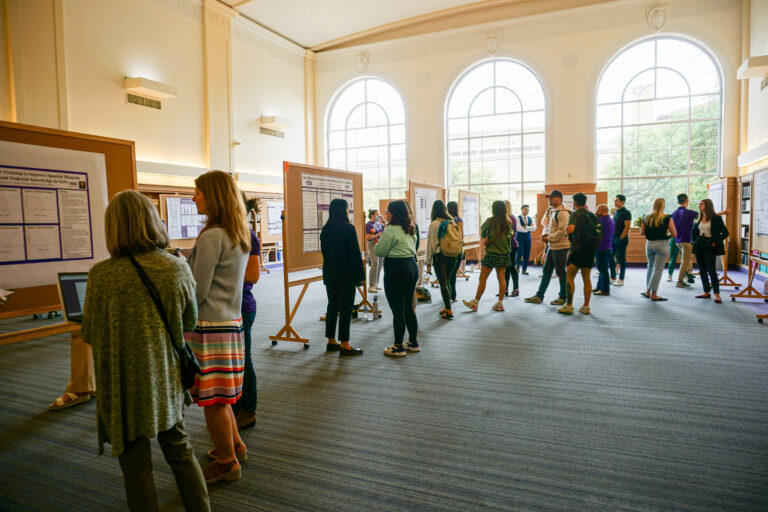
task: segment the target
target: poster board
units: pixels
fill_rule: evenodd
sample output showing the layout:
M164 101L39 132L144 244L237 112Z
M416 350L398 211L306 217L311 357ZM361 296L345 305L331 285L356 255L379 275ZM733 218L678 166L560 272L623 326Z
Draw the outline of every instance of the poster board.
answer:
M752 185L752 209L753 213L752 246L752 250L768 253L768 168L755 173Z
M386 218L385 215L387 208L389 204L390 203L397 200L407 201L407 199L403 198L390 198L386 199L380 199L379 202L379 213L382 217Z
M446 197L446 190L440 186L409 180L409 187L407 196L415 218L415 222L418 226L421 243L418 253L420 257L426 254L426 242L431 221L431 212L434 201L439 200L445 201Z
M718 181L708 185L708 195L713 204L715 212L720 212L724 210L724 181Z
M463 190L459 190L459 200L458 202L460 215L463 221L464 229L464 241L467 245L479 242L481 238L480 233L481 220L480 215L480 194L476 192L472 192Z
M74 235L60 240L60 258L48 258L27 263L0 266L0 286L17 290L0 310L0 319L61 309L56 283L56 273L63 271L87 271L96 262L107 257L104 235L103 218L107 201L120 191L137 188L134 142L8 122L0 122L0 165L26 169L27 179L40 179L41 175L29 171L38 169L69 176L87 174L85 189L80 188L82 179L77 179L77 188L67 189L66 179L58 183L62 186L36 187L41 190L53 190L62 207L73 209L83 215L66 217L58 210L58 228ZM91 245L88 257L64 258L65 254L74 255L79 249L85 250L84 240L89 240ZM86 190L88 195L87 201L67 198L70 193ZM78 222L84 223L84 218L87 203L89 233ZM37 210L36 215L52 216L54 211ZM76 241L76 246L64 247L66 243ZM9 196L15 193L5 192Z
M346 198L350 205L350 218L356 229L361 250L365 247L364 240L365 214L363 208L363 194L362 173L336 170L303 164L284 162L284 173L285 231L283 235L284 268L286 273L310 269L321 268L323 260L319 241L320 231L327 217L328 205L333 198L340 197Z
M597 192L593 192L584 194L587 196L587 201L586 205L587 209L593 213L595 213L598 205L601 204L598 200ZM573 202L573 194L563 194L563 203L569 210L573 211L575 208ZM603 203L607 202L607 192L606 197Z
M171 241L171 245L183 248L192 248L197 237L204 225L206 216L198 214L196 205L192 199L193 195L183 194L159 194L160 215L162 219L166 224L166 228Z
M283 198L276 197L272 198L259 198L260 208L260 229L259 238L262 243L282 242L282 222L281 218L282 212L285 208L285 204Z

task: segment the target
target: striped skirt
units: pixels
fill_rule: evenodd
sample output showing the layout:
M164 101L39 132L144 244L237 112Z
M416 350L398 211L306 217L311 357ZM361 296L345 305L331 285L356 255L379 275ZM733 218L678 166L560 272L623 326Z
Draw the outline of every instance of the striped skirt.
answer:
M194 387L189 390L194 402L203 407L219 403L234 404L241 394L244 368L244 333L241 319L236 320L215 322L199 320L193 331L184 333L185 340L199 361L202 373L196 376Z

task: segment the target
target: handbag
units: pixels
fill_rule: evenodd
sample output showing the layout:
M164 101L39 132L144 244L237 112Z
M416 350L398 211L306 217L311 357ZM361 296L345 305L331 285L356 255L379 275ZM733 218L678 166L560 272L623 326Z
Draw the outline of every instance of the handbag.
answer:
M180 373L181 382L184 389L194 388L196 375L203 374L199 364L194 354L187 344L182 340L183 349L177 348L169 322L158 292L156 288L144 270L130 253L128 256L148 291L164 324L170 339L170 343L176 352L179 359Z

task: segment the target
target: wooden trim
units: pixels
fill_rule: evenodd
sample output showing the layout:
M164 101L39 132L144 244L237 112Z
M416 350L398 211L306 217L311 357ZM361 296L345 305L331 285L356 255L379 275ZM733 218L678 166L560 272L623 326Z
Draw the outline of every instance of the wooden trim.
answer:
M9 333L0 335L0 346L6 345L19 342L71 332L77 331L81 329L81 325L77 323L67 322L26 330Z

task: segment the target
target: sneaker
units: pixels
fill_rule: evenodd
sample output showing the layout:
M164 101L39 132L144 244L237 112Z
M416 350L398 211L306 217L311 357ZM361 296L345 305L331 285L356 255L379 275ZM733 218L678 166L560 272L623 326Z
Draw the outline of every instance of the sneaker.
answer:
M492 307L493 310L496 311L505 311L503 304L501 301L497 301Z
M689 275L687 279L687 282L690 284L694 284L695 282L695 281L694 277Z
M535 295L524 299L524 302L529 303L541 304L543 301L543 299L537 295Z
M404 346L399 346L394 344L383 350L385 355L395 357L402 357L407 355Z
M371 286L368 288L368 292L371 293L375 293L377 292L377 288L373 286Z
M557 312L564 314L573 314L573 306L569 305L564 305L556 310L558 311Z
M420 352L420 346L418 342L416 341L409 341L405 343L405 350L408 352Z
M589 315L590 313L590 307L588 306L583 306L579 308L579 312L583 313L581 314Z
M469 301L465 301L467 300L462 301L465 306L474 311L478 311L478 305L479 301L477 299L473 299Z
M667 281L668 282L672 282L673 280L673 276L672 274L668 274Z
M679 281L676 283L676 287L679 288L690 288L690 285L682 281Z
M522 275L529 275L529 274L528 272L524 270L523 272L522 270Z
M600 290L598 290L593 292L594 295L603 296L610 296L610 292L604 292Z
M561 298L559 298L550 302L550 305L561 306L565 305L566 303L565 299Z
M619 287L624 285L624 281L622 279L618 279L612 284L615 286Z
M223 464L213 461L203 472L204 477L206 484L209 484L224 480L230 481L239 479L241 476L241 468L237 459L233 459L230 463Z
M377 291L381 291L382 289L382 287L381 287L377 285L376 284L375 288Z

